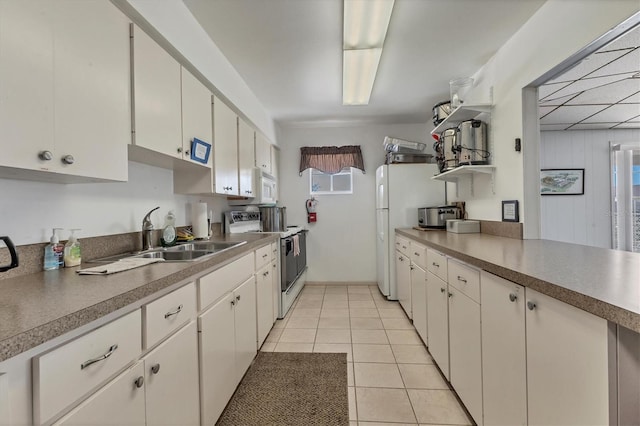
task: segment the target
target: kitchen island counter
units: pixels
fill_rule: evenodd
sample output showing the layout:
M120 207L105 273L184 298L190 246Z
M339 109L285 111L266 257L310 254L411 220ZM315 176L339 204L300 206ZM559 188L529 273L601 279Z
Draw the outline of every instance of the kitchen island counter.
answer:
M413 229L396 229L397 234L404 236L508 280L533 289L636 332L640 332L640 254L546 240L520 240L484 234L457 234L444 231L421 231Z
M191 262L161 262L106 276L96 275L80 275L76 273L77 267L24 275L0 281L0 362L8 359L81 327L90 327L93 321L122 315L124 310L132 311L154 299L229 263L240 256L266 244L277 241L279 237L272 234L250 234L246 233L216 238L211 241L246 241L246 243L202 260ZM93 267L96 263L83 263L82 268Z

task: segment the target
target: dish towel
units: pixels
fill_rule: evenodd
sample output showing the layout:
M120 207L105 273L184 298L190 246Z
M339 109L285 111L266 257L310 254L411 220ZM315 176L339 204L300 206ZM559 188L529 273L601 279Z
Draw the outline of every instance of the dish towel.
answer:
M293 247L294 257L300 255L300 248L299 237L298 235L294 235L293 238Z
M76 273L83 275L107 275L140 267L157 262L163 262L165 259L157 258L152 259L138 258L130 258L128 259L122 259L116 262L104 265L77 270Z

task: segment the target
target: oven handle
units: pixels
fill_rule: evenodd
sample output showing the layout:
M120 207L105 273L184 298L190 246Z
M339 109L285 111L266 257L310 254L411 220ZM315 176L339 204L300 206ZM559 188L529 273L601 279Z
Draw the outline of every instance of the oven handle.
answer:
M288 237L284 239L285 251L285 256L289 254L289 253L293 251L293 239L292 237Z

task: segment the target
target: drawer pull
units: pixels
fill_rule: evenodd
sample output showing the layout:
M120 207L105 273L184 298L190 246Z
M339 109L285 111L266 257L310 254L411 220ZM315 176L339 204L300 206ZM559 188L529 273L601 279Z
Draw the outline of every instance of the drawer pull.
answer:
M440 266L440 265L434 262L432 262L432 265L439 268Z
M441 293L445 293L446 289L445 291L445 288L442 288L440 289Z
M517 299L517 295L513 293L510 293L509 295L509 299L511 302L515 302Z
M415 255L419 257L421 255L417 252L414 252L414 256Z
M267 254L262 255L263 258L265 258L269 255Z
M236 302L234 298L233 300L230 301L232 302L230 302L232 306L235 306Z
M168 318L181 312L183 308L183 304L179 305L177 309L173 311L167 312L164 316L165 319L169 319Z
M240 301L241 297L240 295L237 295L236 298L237 301Z
M141 388L144 384L144 378L141 376L134 381L134 383L137 388Z
M449 299L450 298L454 295L453 294L449 292L448 295Z
M410 270L414 270L415 269L413 265L411 265L410 268Z
M160 368L160 364L156 364L151 367L151 371L153 374L157 374L159 372Z
M81 366L81 370L93 364L106 359L112 355L118 347L117 343L116 345L112 345L106 353L98 357L89 360L82 363Z
M527 304L528 309L532 311L537 307L536 303L531 301L528 301Z
M457 278L457 280L462 282L467 283L467 280L462 277L458 275Z
M269 275L269 271L265 271L263 274L263 277L265 277Z

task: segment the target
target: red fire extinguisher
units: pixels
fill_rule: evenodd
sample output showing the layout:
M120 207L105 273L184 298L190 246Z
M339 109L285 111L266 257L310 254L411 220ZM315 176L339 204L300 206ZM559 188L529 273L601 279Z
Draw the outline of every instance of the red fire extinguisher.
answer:
M311 198L306 200L306 208L308 215L308 223L313 223L317 221L317 217L316 208L318 202L315 198Z

